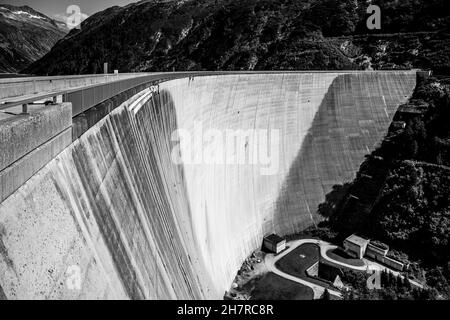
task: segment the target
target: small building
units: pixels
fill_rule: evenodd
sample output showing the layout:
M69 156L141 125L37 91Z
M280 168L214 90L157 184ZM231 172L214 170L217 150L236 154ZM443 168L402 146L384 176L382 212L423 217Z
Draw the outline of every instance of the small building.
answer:
M335 265L333 265L329 264L326 260L322 260L319 264L318 275L315 277L319 280L323 281L332 286L340 290L346 289L345 288L345 286L341 278L343 275L343 270Z
M417 73L417 77L419 80L423 79L427 79L431 77L433 74L432 70L418 70Z
M398 131L400 130L404 130L406 127L406 122L404 121L393 121L391 125L392 130Z
M306 270L306 274L310 277L318 277L319 275L319 261L318 261L315 263L310 267Z
M343 244L346 252L351 256L357 258L357 259L361 259L364 257L367 246L368 245L370 241L354 234L345 239Z
M412 105L406 104L399 107L397 113L399 122L400 121L406 121L411 120L415 118L419 118L423 116L423 114L427 111L428 107L428 106L424 104L422 105Z
M345 286L340 276L338 275L337 275L333 283L333 286L341 290L345 289Z
M342 269L335 265L329 264L326 260L322 260L319 265L318 274L318 278L319 278L330 283L334 283L337 277L343 275L343 273Z
M263 243L265 248L271 252L277 254L285 250L286 246L286 240L279 236L275 234L271 234L271 235L265 237Z
M371 241L368 245L366 251L366 255L371 258L375 260L382 261L382 258L386 256L389 251L389 247L385 244L378 242L375 241Z
M390 267L395 270L400 271L404 271L405 267L405 264L395 259L386 256L382 258L382 263Z

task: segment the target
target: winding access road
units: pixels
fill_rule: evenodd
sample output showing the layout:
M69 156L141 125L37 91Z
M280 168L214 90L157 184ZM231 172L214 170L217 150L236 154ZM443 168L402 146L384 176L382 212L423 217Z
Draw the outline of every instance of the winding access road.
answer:
M321 240L309 239L302 239L300 240L291 241L287 243L288 249L278 255L268 254L265 258L265 264L268 270L284 278L308 287L312 289L314 293L314 299L319 299L323 294L326 288L315 283L287 274L276 267L276 263L284 257L300 246L306 244L314 244L319 246L320 250L320 256L324 259L335 264L357 271L365 271L369 273L375 271L381 271L385 270L389 271L395 275L403 278L403 276L398 272L388 268L378 263L363 258L364 266L356 266L330 258L327 254L328 251L340 248L337 246ZM341 298L342 294L337 291L329 289L330 294ZM423 285L413 280L409 281L417 287L424 288Z
M309 281L290 275L282 271L276 267L276 263L281 259L287 255L300 246L306 244L315 244L320 246L321 250L321 255L323 255L322 247L320 243L321 241L310 239L303 239L289 242L287 244L289 248L278 255L268 254L265 258L265 264L268 270L284 278L295 282L308 287L312 289L314 293L314 299L319 299L323 294L326 288ZM342 297L342 294L340 292L333 290L328 290L330 294L334 295L338 297ZM335 262L335 260L328 259Z

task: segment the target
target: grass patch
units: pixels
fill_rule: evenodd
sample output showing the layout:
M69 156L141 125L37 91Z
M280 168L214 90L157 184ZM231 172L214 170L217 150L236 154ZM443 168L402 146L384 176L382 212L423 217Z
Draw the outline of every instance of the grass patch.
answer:
M343 263L358 267L362 267L365 265L363 261L361 259L357 259L353 258L340 248L336 248L338 249L327 250L326 255L330 258Z
M313 300L314 296L314 292L310 288L294 282L283 278L275 274L270 272L255 281L255 287L251 295L253 300Z
M276 263L276 267L284 272L297 277L304 278L306 277L306 270L311 267L314 263L318 262L320 258L320 251L318 246L314 244L303 244L281 259Z
M276 267L280 270L288 274L305 280L316 284L329 289L336 290L329 283L310 277L306 274L306 270L310 268L313 264L319 261L320 257L320 251L319 247L315 244L311 244L307 243L300 246L281 259L276 263Z

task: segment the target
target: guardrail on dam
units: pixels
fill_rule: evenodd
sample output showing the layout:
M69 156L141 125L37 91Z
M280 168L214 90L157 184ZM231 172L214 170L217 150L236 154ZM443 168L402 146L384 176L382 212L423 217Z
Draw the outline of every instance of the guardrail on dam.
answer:
M49 93L89 86L114 82L121 80L137 78L143 76L150 75L150 73L126 73L122 74L112 74L90 75L59 76L43 77L32 77L10 78L0 79L0 99L10 98L20 96L34 95L38 93L49 92Z
M201 76L185 74L159 84L158 90L141 90L123 102L119 100L112 110L61 152L46 151L49 162L0 205L0 297L11 299L89 299L93 298L170 299L196 299L223 298L243 260L261 245L262 237L270 231L288 235L321 221L316 209L334 185L352 179L364 158L381 140L386 133L398 106L409 98L416 84L416 71L390 72L351 72L241 73ZM218 163L205 161L205 148L213 155L222 153L251 155L252 137L235 141L234 150L222 149L222 132L247 132L277 132L269 137L272 147L270 157L276 164L271 172L265 172L268 163ZM27 116L0 121L0 128L22 120L35 131L46 125L64 132L71 130L71 105L48 106L47 112L61 112L55 118L50 114L35 116L33 108ZM193 156L203 155L199 161L176 163L173 158L180 145L174 133L181 131L204 138L191 145ZM19 154L7 158L2 156L0 164L9 164ZM9 135L0 135L2 146ZM1 166L0 174L9 168ZM11 177L0 183L11 183ZM55 132L47 132L50 140ZM26 150L36 145L30 143Z

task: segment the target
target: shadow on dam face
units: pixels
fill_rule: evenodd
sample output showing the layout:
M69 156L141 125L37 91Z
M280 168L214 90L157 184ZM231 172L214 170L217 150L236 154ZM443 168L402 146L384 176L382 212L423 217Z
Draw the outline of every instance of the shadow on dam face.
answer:
M383 137L397 108L414 90L416 77L415 72L367 73L338 74L322 73L211 76L173 80L160 84L160 93L144 99L145 103L134 104L146 94L141 93L114 110L87 132L0 205L0 238L4 249L0 253L0 285L6 298L59 299L120 298L143 299L197 299L220 298L229 287L243 260L261 244L262 238L268 231L286 234L299 231L321 220L316 209L334 185L352 178L364 157ZM181 128L190 132L197 131L197 122L207 129L225 130L270 129L279 130L280 138L278 142L279 169L274 175L262 175L258 165L188 164L175 164L171 156L177 145L172 134ZM205 146L201 143L193 147L193 154L202 153ZM247 149L247 142L237 147Z
M318 223L324 218L319 212L319 206L334 186L353 180L365 154L369 154L381 141L382 137L386 134L396 109L388 106L398 106L398 97L390 93L399 89L389 88L389 82L380 81L379 77L373 77L369 83L374 84L369 86L356 75L341 75L334 79L323 99L318 109L311 126L304 139L298 154L292 164L277 198L274 219L278 221L276 231L283 234L296 232ZM295 224L289 224L289 217L295 216L297 212L298 218ZM397 86L394 80L391 85Z

